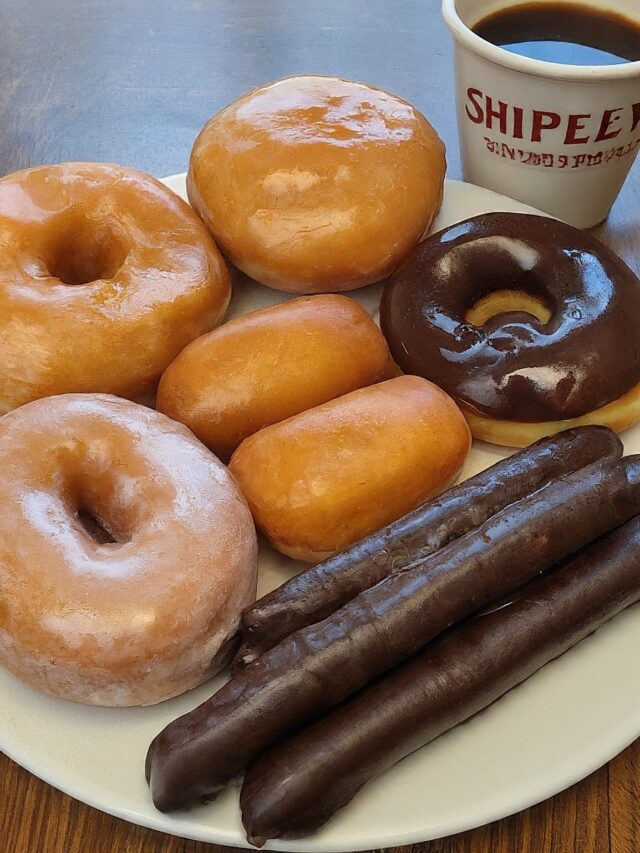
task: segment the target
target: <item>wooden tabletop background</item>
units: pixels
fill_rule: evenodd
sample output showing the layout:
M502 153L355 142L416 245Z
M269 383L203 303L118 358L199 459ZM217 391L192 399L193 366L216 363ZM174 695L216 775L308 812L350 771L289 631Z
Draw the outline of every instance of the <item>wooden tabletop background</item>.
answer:
M0 0L0 173L32 165L67 160L115 161L161 176L185 170L193 138L207 118L226 103L258 84L290 74L316 72L371 82L406 97L426 113L447 144L450 177L461 177L455 125L451 42L440 17L439 0L31 0ZM456 837L412 846L415 853L634 853L640 852L640 741L609 764L569 790L521 814ZM171 837L127 824L85 806L47 786L0 754L0 849L5 853L216 853L225 849ZM640 273L640 161L630 176L610 218L597 232Z

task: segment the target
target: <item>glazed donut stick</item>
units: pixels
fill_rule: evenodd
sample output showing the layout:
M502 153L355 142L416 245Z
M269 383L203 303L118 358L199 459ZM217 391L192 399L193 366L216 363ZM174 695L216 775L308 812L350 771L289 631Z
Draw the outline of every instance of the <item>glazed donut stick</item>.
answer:
M322 619L383 578L431 554L485 521L506 506L529 495L549 481L603 458L616 459L622 454L622 443L608 427L588 426L567 431L544 439L483 471L342 552L302 572L264 596L244 611L241 626L243 644L233 665L238 668L251 662L292 632Z
M532 582L512 604L458 625L411 660L379 680L326 717L265 753L247 771L241 793L242 817L249 841L259 847L269 838L296 837L314 831L351 800L370 779L487 706L587 636L612 617L640 599L640 517L598 540L545 576Z
M630 457L615 463L599 462L543 487L529 498L519 501L413 568L391 576L364 592L320 623L297 631L235 676L210 699L166 727L150 744L146 769L155 805L165 812L214 795L267 748L331 709L380 675L408 658L449 626L516 589L539 573L640 512L640 457Z

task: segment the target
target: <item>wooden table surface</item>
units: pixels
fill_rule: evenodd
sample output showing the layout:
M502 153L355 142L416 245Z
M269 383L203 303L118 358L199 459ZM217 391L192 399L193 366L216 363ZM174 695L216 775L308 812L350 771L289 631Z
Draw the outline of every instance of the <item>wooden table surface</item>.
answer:
M256 85L291 73L318 72L372 82L406 97L426 113L447 143L450 177L460 177L454 110L451 43L439 15L440 0L115 0L0 0L0 173L31 165L66 160L107 160L137 167L159 176L184 171L193 139L206 119L227 102ZM615 760L569 790L521 814L457 837L416 845L412 849L425 853L632 853L640 852L640 741ZM47 786L0 754L0 850L12 853L215 853L223 848L177 839L127 824L85 806ZM634 169L601 236L640 273L640 162Z

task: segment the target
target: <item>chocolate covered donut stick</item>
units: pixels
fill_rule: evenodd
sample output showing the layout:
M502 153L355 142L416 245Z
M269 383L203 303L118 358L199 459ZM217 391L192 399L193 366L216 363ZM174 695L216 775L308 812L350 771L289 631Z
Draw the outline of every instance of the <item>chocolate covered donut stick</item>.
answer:
M456 626L405 664L380 678L364 691L315 724L266 752L247 771L241 793L242 816L249 842L261 846L268 838L295 837L314 831L354 797L368 781L398 761L487 706L640 598L640 517L636 517L529 585L512 604Z
M235 676L211 698L167 726L151 743L145 768L156 807L166 812L213 796L267 748L323 714L385 672L405 660L449 626L517 588L538 574L640 511L640 457L630 457L615 463L599 462L544 486L531 497L517 502L413 568L391 576L364 592L320 623L297 631Z

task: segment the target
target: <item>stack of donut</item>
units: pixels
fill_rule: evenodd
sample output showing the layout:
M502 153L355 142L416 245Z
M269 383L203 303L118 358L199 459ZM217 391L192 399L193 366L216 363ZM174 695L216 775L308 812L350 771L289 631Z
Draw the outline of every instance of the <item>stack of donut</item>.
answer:
M213 116L194 142L186 184L191 207L154 178L116 165L73 163L31 169L0 179L0 585L0 663L25 682L58 697L98 705L148 704L168 699L205 681L236 656L232 680L211 700L158 735L149 752L147 771L156 805L165 811L210 796L249 766L241 802L250 841L310 832L328 818L375 772L484 706L640 596L639 462L621 455L617 432L640 420L640 282L618 257L590 236L546 217L497 213L479 216L427 236L443 200L445 148L426 118L408 102L375 87L328 77L303 76L258 88ZM256 604L257 528L279 552L316 564ZM294 298L223 322L232 295L230 268ZM467 458L472 436L500 445L532 447L449 491ZM379 325L347 291L378 283L382 291ZM514 604L474 620L474 614L529 582ZM382 745L373 763L365 755L366 737Z

